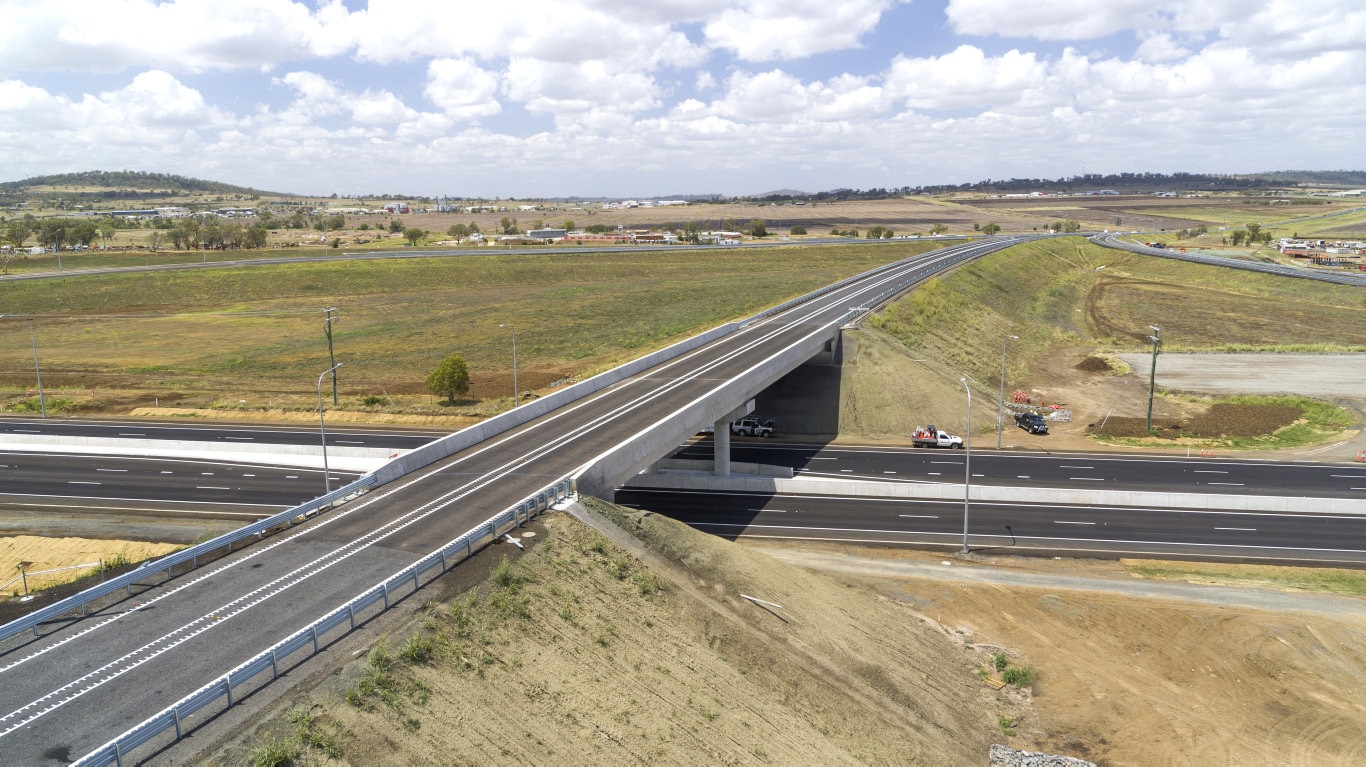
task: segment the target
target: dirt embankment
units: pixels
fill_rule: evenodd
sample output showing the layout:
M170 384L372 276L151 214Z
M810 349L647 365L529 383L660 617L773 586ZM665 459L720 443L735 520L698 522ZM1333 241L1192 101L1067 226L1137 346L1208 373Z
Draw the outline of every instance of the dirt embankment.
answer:
M300 694L293 722L280 710L266 716L263 726L211 757L223 763L244 763L256 749L312 740L311 759L331 750L334 763L351 764L688 764L984 764L990 743L1001 738L997 717L1019 715L981 684L967 655L936 625L888 598L770 559L657 515L618 509L588 499L588 505L637 536L611 535L640 552L644 560L567 515L551 515L524 554L503 545L510 567L495 568L489 581L445 604L432 606L420 624L389 638L387 659L358 660L322 688Z

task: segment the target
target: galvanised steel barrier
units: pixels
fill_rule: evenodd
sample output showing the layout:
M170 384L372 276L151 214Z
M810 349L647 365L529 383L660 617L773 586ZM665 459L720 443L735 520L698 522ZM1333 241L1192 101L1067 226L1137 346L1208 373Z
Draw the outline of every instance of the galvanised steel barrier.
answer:
M381 612L391 607L391 598L401 598L416 592L424 583L423 577L436 570L425 582L431 582L509 529L518 527L574 493L572 477L566 476L484 522L322 617L73 763L84 767L123 766L123 759L133 751L173 729L176 741L185 735L187 717L225 698L227 709L234 705L234 691L269 670L273 682L280 673L318 653L322 647L349 633L365 622L362 612L382 602ZM294 661L289 660L299 651L312 649L308 654ZM344 629L339 635L326 636L340 627Z
M173 567L189 562L193 568L198 566L198 558L224 547L230 552L235 543L252 536L263 537L266 531L279 526L292 524L295 519L313 516L325 507L360 493L375 485L377 481L373 475L367 475L332 492L220 536L211 540L174 553L83 591L0 627L0 642L31 629L35 637L39 636L39 625L76 609L83 617L87 603L122 589L131 596L132 585L152 573L164 572L169 579Z
M1366 286L1366 276L1344 273L1318 272L1295 266L1236 260L1236 259L1182 252L1173 248L1155 248L1122 240L1115 234L1099 234L1090 237L1091 242L1101 246L1140 254L1209 265L1260 272L1280 276L1359 286Z

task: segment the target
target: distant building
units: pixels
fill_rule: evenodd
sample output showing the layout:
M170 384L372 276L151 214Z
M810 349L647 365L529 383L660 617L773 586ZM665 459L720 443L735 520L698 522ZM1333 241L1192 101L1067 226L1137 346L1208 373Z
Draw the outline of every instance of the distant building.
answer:
M560 240L565 238L567 234L567 230L562 228L543 228L529 230L526 234L526 238L530 239L549 240Z

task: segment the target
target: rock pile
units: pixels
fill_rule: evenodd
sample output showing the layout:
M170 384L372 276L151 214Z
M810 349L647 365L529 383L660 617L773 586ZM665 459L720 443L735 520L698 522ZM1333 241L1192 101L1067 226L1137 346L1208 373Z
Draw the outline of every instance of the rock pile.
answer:
M992 744L989 751L989 764L993 767L1097 767L1094 763L1070 757L1051 755L1038 752L1019 751L1000 744Z

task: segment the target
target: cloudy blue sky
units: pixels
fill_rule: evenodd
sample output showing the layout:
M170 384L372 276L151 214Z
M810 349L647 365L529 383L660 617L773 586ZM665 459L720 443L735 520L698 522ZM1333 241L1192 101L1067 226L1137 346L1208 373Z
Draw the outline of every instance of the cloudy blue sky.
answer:
M463 196L644 196L692 193L755 194L783 187L811 191L1128 171L1244 172L1280 169L1362 169L1366 165L1366 5L1359 0L967 0L332 0L0 0L0 180L87 169L162 171L302 194L443 194Z

